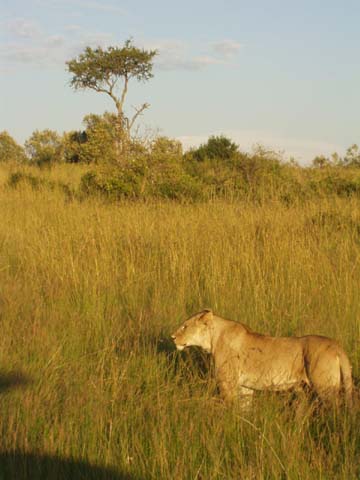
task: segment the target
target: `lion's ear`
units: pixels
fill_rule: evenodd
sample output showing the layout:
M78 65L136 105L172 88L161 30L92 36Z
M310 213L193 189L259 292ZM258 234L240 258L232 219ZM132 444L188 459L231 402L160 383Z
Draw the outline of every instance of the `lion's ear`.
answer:
M211 309L207 308L203 310L200 319L203 323L207 324L213 317L213 313Z

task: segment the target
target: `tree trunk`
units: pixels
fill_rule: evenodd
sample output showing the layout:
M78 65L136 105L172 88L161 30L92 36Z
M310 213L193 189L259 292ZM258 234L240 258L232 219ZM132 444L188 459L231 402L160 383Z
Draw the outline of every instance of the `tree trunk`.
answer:
M119 164L123 164L126 158L126 156L129 150L129 134L126 128L126 120L123 113L121 108L118 108L118 113L115 128L116 135L115 142L115 148L117 161Z

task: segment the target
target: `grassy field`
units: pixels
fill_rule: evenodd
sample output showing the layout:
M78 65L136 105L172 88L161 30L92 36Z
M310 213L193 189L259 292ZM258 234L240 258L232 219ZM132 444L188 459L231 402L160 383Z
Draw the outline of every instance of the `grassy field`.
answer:
M34 190L24 184L13 190L6 186L7 171L0 171L0 394L1 416L0 479L40 478L167 479L355 479L360 477L360 412L356 405L353 412L323 412L315 415L304 405L288 405L285 396L258 394L252 412L245 414L235 406L227 407L216 400L216 391L208 359L190 352L175 353L168 336L188 315L209 306L222 316L241 321L258 331L275 335L323 334L338 339L349 354L357 378L360 359L360 201L355 199L330 199L289 206L274 202L260 206L243 203L218 202L193 205L169 203L131 203L107 204L98 200L68 201L60 191Z

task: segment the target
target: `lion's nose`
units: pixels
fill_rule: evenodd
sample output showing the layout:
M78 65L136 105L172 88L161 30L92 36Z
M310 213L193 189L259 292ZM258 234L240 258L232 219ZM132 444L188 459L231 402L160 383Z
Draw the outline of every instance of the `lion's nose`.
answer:
M176 339L176 335L171 335L171 337L174 341Z

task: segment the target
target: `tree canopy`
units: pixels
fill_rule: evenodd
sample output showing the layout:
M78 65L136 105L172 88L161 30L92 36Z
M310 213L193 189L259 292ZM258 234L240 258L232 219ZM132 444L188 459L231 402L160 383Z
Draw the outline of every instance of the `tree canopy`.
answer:
M30 137L25 143L25 150L31 162L36 164L39 166L48 165L62 160L63 149L62 138L57 132L49 129L42 130L35 130Z
M0 134L0 162L5 162L9 161L22 162L26 160L24 149L19 145L16 142L10 135L7 131L2 131Z
M238 146L228 138L223 135L218 136L210 136L207 142L201 145L196 149L192 151L193 156L196 160L201 161L208 159L223 159L223 160L232 158L234 154L238 152Z

